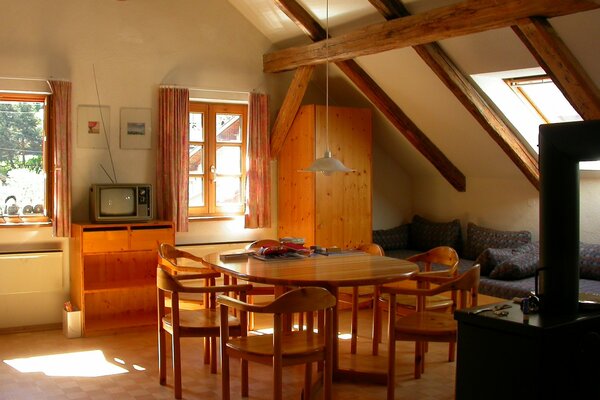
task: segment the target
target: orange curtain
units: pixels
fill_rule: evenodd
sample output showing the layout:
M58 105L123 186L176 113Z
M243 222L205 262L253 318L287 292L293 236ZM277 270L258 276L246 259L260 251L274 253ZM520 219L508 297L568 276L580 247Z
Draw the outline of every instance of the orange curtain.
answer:
M249 165L247 169L247 203L245 217L245 228L257 228L270 227L271 223L270 196L271 192L270 167L270 139L268 127L268 100L266 94L251 93L249 102L248 153Z
M189 90L184 88L160 87L159 92L159 141L157 159L157 188L156 192L157 204L157 215L160 220L175 221L176 231L181 232L188 232L188 179L189 157Z
M53 190L52 196L53 206L53 216L52 223L54 237L69 237L71 229L71 153L72 149L71 136L71 82L63 81L49 81L52 92L48 99L49 119L49 125L52 140L51 147L52 154Z

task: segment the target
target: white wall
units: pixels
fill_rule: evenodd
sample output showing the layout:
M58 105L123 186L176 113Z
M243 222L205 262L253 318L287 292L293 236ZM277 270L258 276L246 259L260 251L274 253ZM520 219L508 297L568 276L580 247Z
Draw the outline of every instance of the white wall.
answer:
M270 93L272 104L278 104L281 93L277 81L287 77L267 77L262 72L262 55L270 46L270 42L261 34L227 2L219 0L177 0L112 1L98 0L30 0L3 4L3 21L0 27L0 77L46 78L65 79L73 83L72 101L73 151L72 184L73 221L88 219L88 191L90 183L104 183L109 181L101 166L111 172L111 154L118 182L155 182L158 88L161 83L212 90L248 92L256 90ZM109 141L111 153L104 149L81 148L78 144L76 128L78 105L99 105L98 96L101 104L110 107ZM177 241L186 243L239 240L272 236L273 230L244 230L239 218L232 220L192 223L189 233L177 235ZM152 149L121 149L119 143L119 113L122 107L147 108L152 109Z
M17 2L3 2L0 29L0 77L17 78L62 79L72 81L72 125L73 129L72 198L74 221L87 219L89 184L109 182L100 165L111 172L110 153L105 149L80 148L77 138L77 109L79 105L95 105L102 104L110 107L108 136L118 182L155 182L158 88L161 83L203 89L249 92L255 90L270 93L272 104L278 105L286 87L277 81L289 79L289 75L267 77L262 72L262 56L271 44L227 2L220 0L136 0L128 1L104 0L29 0ZM52 301L55 312L51 317L38 319L39 324L60 322L60 309L69 296L69 273L68 240L52 238L51 227L35 228L19 227L15 228L0 228L0 251L18 251L45 248L60 248L64 250L63 269L55 278L63 281L63 297L56 299L41 299L41 303ZM251 240L266 237L275 237L275 229L247 230L243 229L243 217L227 220L193 222L188 233L176 235L177 243L201 243ZM123 150L119 144L119 115L122 107L148 108L152 110L152 148L147 150ZM17 269L15 279L23 278Z

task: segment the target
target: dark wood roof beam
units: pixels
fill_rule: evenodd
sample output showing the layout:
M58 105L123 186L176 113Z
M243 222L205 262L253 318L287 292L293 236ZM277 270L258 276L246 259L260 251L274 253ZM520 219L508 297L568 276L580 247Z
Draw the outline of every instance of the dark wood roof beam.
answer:
M412 47L480 124L534 186L539 190L539 166L537 160L517 137L512 129L487 101L481 95L479 91L447 55L437 43L432 43ZM368 0L386 19L393 19L409 15L408 11L399 0Z
M282 148L289 130L292 124L315 68L315 66L306 66L298 68L289 87L271 132L270 145L271 143L271 158L277 158Z
M518 20L532 16L553 17L599 8L600 5L588 0L502 0L480 0L476 1L466 1L452 5L435 9L419 14L365 27L329 40L327 49L323 40L309 45L290 48L265 54L263 58L263 68L265 72L279 72L296 68L303 65L319 64L328 61L340 61L399 48L434 42L453 37L461 36L498 28L515 25Z
M600 92L598 88L546 19L542 18L527 18L518 21L517 25L512 27L514 31L531 52L541 66L552 79L582 118L585 120L600 119Z
M455 189L462 192L466 191L466 177L410 119L383 90L370 77L354 60L346 60L335 63L363 93L388 119L424 157L430 161L433 165ZM306 33L314 41L323 40L327 34L314 19L294 0L274 0L279 8ZM272 136L272 155L277 154L280 149L289 128L282 125L278 130L274 128ZM276 125L284 111L289 115L298 111L285 106L285 102L277 118Z

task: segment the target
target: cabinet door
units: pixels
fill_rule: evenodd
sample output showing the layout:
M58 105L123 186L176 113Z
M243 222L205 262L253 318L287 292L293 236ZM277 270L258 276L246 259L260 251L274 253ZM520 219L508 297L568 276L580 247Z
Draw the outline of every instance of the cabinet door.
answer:
M307 167L315 160L315 142L314 138L315 126L315 105L305 105L299 110L287 135L278 160L278 237L292 236L304 238L307 246L321 243L315 243L314 226L315 196L315 173L298 172Z
M317 107L317 127L316 144L317 154L323 154L328 144L333 156L355 171L348 173L336 173L330 176L316 175L315 221L316 241L320 246L338 246L344 248L353 248L372 241L372 228L371 147L371 114L369 109L329 107L329 124L328 135L325 134L325 107Z

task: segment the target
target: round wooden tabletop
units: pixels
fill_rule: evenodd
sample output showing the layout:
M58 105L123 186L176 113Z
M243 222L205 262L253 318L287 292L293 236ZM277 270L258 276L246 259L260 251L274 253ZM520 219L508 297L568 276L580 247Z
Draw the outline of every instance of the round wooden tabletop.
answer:
M333 287L372 285L382 284L407 279L419 269L415 263L400 259L388 257L371 255L359 252L345 253L337 255L314 255L304 258L289 258L269 260L262 260L251 256L240 258L230 259L222 261L220 251L203 256L205 262L220 272L237 278L254 282L285 286L310 286Z

